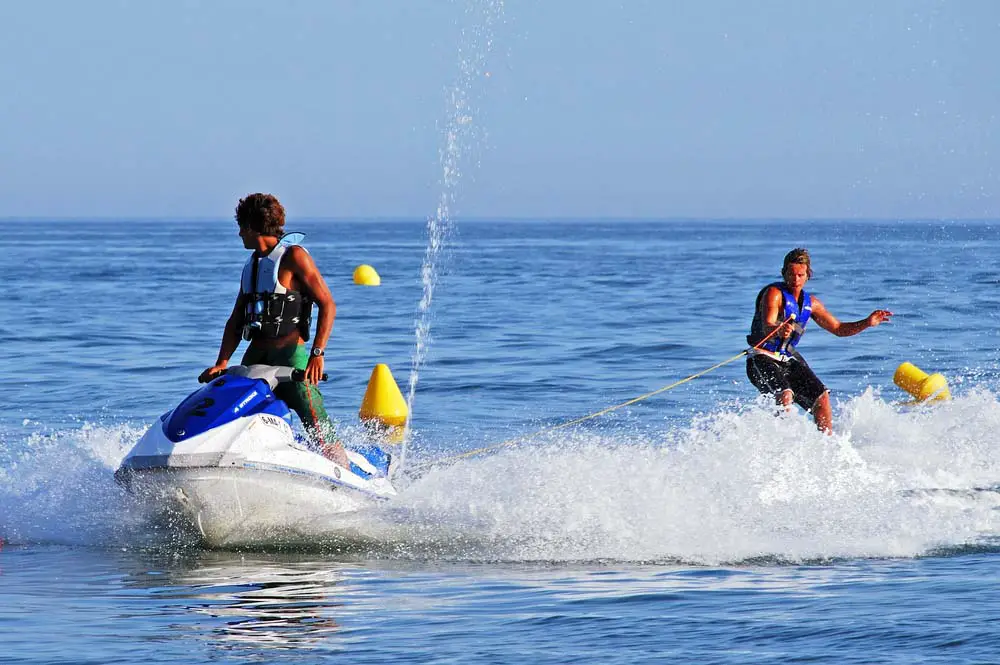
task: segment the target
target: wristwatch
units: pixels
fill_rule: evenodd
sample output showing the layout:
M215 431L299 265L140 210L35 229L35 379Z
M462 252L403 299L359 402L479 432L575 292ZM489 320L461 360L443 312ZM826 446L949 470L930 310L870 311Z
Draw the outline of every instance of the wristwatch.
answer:
M323 348L321 348L315 347L311 349L311 355L314 357L320 357L324 356L325 352Z

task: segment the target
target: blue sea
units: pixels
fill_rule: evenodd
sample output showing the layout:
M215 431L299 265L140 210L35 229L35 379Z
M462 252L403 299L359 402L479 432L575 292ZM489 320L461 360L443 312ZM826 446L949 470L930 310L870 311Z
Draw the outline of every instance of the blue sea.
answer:
M197 386L196 375L214 361L246 256L233 221L0 221L5 244L2 384L7 401L0 413L0 660L4 663L784 663L1000 663L1000 331L1000 221L612 220L459 221L442 230L443 249L425 271L429 229L423 221L296 221L338 304L323 396L345 436L357 427L357 411L373 365L386 362L404 391L415 381L409 442L397 500L370 510L353 538L323 538L293 550L211 551L165 525L147 522L112 478L117 464L153 421ZM812 327L798 347L832 392L835 434L823 436L803 412L780 413L748 383L742 358L647 399L571 426L551 428L660 389L740 353L758 289L777 278L785 252L800 245L811 250L815 275L807 287L841 320L856 320L883 306L895 313L892 322L845 339ZM913 407L891 377L904 360L948 377L953 400ZM378 288L353 286L351 272L362 262L374 266L383 280ZM422 364L411 378L418 326L430 326ZM429 282L435 286L429 309L418 309Z

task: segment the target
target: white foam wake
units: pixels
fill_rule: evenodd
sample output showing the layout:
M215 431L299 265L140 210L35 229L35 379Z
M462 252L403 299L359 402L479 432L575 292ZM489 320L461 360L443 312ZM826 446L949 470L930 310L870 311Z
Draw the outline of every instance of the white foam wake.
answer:
M760 558L795 561L845 557L893 557L922 555L940 548L992 545L1000 532L1000 493L991 489L1000 482L1000 441L989 435L1000 421L1000 407L992 393L976 392L951 403L917 411L901 412L869 392L847 403L839 418L840 433L831 437L818 433L809 418L795 413L777 417L761 402L737 412L721 412L699 418L682 430L664 432L658 439L636 438L622 432L610 436L572 435L431 471L406 489L385 536L424 545L417 548L447 556L521 560L677 560L706 563L742 561Z
M953 401L920 410L902 410L868 392L840 406L835 423L839 433L831 437L817 433L810 419L797 413L776 417L763 401L702 416L684 426L650 434L619 430L604 434L563 433L496 454L437 467L403 487L400 498L384 508L358 516L350 525L354 545L331 536L332 524L316 521L313 546L379 557L519 561L679 561L707 564L761 559L787 561L866 557L908 557L973 546L1000 547L1000 441L993 434L1000 423L1000 404L991 392L978 389ZM16 542L65 542L100 546L145 544L152 526L131 513L128 498L112 481L113 468L142 432L132 427L87 427L75 431L25 439L0 474L0 537Z

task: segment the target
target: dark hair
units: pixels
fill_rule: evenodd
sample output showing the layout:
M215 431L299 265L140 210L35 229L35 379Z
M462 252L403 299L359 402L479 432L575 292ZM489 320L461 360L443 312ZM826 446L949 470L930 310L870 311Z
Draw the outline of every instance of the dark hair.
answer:
M795 264L806 265L808 278L812 278L813 274L810 262L810 256L808 250L804 248L796 248L786 254L784 258L783 267L781 273L784 278L790 265Z
M276 197L270 194L254 193L248 195L240 200L235 210L235 219L241 227L248 227L252 230L262 235L280 237L284 234L283 227L285 223L285 210Z

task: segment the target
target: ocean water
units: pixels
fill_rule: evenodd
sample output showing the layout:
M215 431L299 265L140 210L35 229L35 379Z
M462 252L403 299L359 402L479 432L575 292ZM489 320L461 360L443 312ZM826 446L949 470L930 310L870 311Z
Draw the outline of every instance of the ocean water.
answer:
M1000 604L1000 351L1000 222L880 221L605 221L457 222L440 254L426 350L413 395L412 434L398 500L363 514L352 538L331 538L321 523L314 543L291 551L207 551L186 535L144 520L111 477L120 459L151 423L195 387L196 374L213 362L245 256L232 221L0 221L9 252L0 272L8 288L1 328L8 352L0 374L8 399L0 417L0 663L411 662L999 663ZM296 222L334 294L338 309L323 391L330 413L349 436L371 368L387 362L401 387L409 384L427 238L423 221ZM663 393L570 427L542 431L684 379L742 351L756 291L778 277L782 256L796 245L810 248L815 276L808 286L841 320L855 320L882 306L895 312L893 322L845 339L811 328L799 347L833 394L835 434L822 436L802 412L779 413L747 383L742 359ZM910 407L891 376L903 360L948 377L954 400L932 406ZM350 274L359 263L372 263L383 277L380 288L355 287Z

